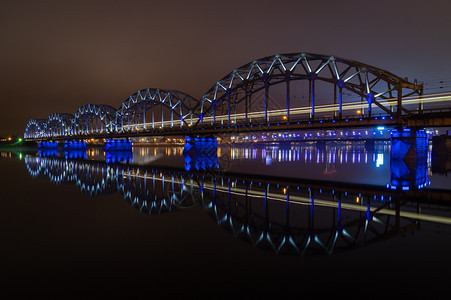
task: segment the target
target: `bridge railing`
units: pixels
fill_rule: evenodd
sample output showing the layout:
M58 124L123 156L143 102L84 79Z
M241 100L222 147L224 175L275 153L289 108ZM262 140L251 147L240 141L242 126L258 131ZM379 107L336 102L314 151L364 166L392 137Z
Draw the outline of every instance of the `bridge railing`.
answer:
M421 110L417 110L409 111L413 114L417 114L415 115L422 114L439 113L444 113L451 112L451 107L447 107L445 108L438 108L424 109L420 111Z

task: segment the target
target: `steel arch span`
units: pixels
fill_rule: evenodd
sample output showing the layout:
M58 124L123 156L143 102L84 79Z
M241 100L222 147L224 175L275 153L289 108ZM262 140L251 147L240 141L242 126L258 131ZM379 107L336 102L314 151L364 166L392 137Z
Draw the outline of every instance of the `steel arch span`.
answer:
M195 111L198 105L198 100L188 94L178 91L149 88L141 90L130 96L124 101L116 112L115 127L115 132L144 131L149 128L162 127L172 127L176 126L180 127L193 125L193 119L196 120L199 116Z
M44 134L47 121L46 119L32 119L27 123L24 134L24 138L40 138L44 137Z
M408 110L402 106L402 98L416 94L421 97L423 90L422 84L412 83L407 80L384 70L358 62L335 57L316 54L299 53L270 56L253 61L234 70L220 80L201 98L198 109L200 118L196 126L205 122L214 124L219 121L223 123L251 122L268 123L271 116L271 121L291 121L303 118L314 119L315 116L331 116L335 118L341 118L344 109L351 109L346 104L345 94L359 98L361 111L360 115L371 117L372 112L375 108L384 113L400 118L404 114L408 114ZM320 83L329 85L331 92L327 97L326 102L318 105L317 87ZM302 103L293 104L297 93L293 86L298 81L304 81L303 89L306 95ZM274 90L278 95L271 95L269 90ZM281 84L282 88L275 89L275 86ZM274 102L271 109L270 101Z
M73 118L72 123L71 134L81 135L85 134L96 133L109 133L113 132L114 128L114 122L116 111L114 107L108 105L90 104L86 104L78 109Z
M54 113L49 116L49 117L46 122L46 125L44 131L44 136L49 137L65 136L69 134L71 130L72 122L74 115L66 113Z

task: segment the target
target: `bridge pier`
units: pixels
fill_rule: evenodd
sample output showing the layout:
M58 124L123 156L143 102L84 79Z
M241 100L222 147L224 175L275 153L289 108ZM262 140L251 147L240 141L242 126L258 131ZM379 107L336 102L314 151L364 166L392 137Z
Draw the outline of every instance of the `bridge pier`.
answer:
M56 142L46 141L41 141L40 143L39 141L38 148L43 149L56 149L58 146L58 142L54 141Z
M198 170L205 170L218 167L217 156L217 138L210 137L208 138L203 137L201 138L198 137L192 138L188 136L185 139L185 145L183 153L185 160L185 168L188 172L193 169Z
M424 129L413 129L405 128L392 131L391 136L390 169L391 176L390 183L392 189L397 189L408 190L412 188L421 188L427 185L428 180L427 175L427 167L428 137Z
M70 141L66 140L65 142L64 140L64 149L73 150L86 150L87 146L87 142L83 141Z
M200 137L196 137L192 138L188 136L185 139L185 146L183 151L184 153L199 154L216 154L217 152L217 138L209 137L210 138Z
M106 151L128 151L132 150L132 141L128 140L118 140L108 139L107 141L106 139L105 150Z
M414 189L420 189L424 187L428 184L428 171L427 156L420 156L415 159L390 159L390 183L391 189L405 190Z
M105 151L105 155L106 163L110 163L123 162L127 163L128 162L132 162L133 160L133 156L132 152L128 150L124 151Z
M413 159L427 155L428 145L428 137L424 129L413 129L405 128L403 129L397 129L391 132L391 151L390 155L391 159Z

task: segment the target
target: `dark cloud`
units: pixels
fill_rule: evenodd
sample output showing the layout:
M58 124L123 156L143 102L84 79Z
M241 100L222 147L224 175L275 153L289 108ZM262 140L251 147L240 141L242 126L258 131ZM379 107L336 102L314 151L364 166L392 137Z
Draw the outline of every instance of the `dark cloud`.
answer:
M359 61L388 70L398 75L427 82L449 77L451 45L450 32L451 20L448 16L451 6L448 1L378 1L373 4L362 1L127 1L12 1L0 5L0 88L2 107L0 114L0 135L22 132L29 118L45 118L53 112L74 112L85 103L103 103L118 106L129 95L140 89L154 87L181 90L199 98L219 79L235 68L255 59L277 53L304 52L327 54Z

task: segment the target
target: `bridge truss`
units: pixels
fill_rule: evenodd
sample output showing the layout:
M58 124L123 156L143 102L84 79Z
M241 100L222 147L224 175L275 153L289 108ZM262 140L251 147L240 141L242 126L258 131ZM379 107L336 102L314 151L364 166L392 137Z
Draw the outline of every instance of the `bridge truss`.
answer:
M415 94L421 96L423 92L423 86L419 84L410 82L389 72L361 63L334 57L314 54L298 53L271 56L254 61L234 70L216 83L200 100L200 124L206 120L214 123L218 121L230 123L236 123L237 116L241 122L269 123L271 113L274 120L293 121L307 115L309 119L314 119L316 115L331 115L335 118L341 118L345 101L343 93L347 92L361 99L360 115L370 117L374 108L378 108L383 112L394 117L401 118L402 114L410 113L402 105L402 99ZM293 98L292 85L297 81L305 81L304 87L306 96L304 103L297 103L297 106L293 105ZM320 82L327 83L332 92L327 94L327 100L322 105L318 105L317 86ZM285 85L282 89L278 88L275 92L274 100L278 105L270 107L271 91L278 85Z
M199 116L196 112L198 104L198 100L185 93L173 90L149 89L145 89L137 92L124 101L116 113L115 123L114 125L117 132L143 131L149 128L161 127L159 128L177 126L181 127L193 124L193 118L197 120Z
M31 119L27 124L24 135L25 138L35 139L44 137L45 128L47 120L45 119Z
M70 132L77 135L84 134L94 133L113 132L113 124L116 112L116 109L111 106L107 105L87 104L81 107L80 107L71 121L72 126Z
M151 88L141 90L128 97L118 109L108 105L87 104L79 108L75 114L52 114L47 120L33 119L28 122L24 137L34 139L70 136L76 136L142 133L157 131L162 134L168 130L187 128L199 130L212 125L251 124L287 123L299 121L325 119L342 120L344 111L355 110L359 118L370 119L377 113L386 115L400 123L404 117L413 113L403 105L403 98L418 96L418 100L410 101L416 105L414 113L422 112L422 102L423 86L415 81L414 83L381 69L358 62L325 55L302 53L294 53L270 56L253 61L232 71L216 83L199 100L180 91Z

